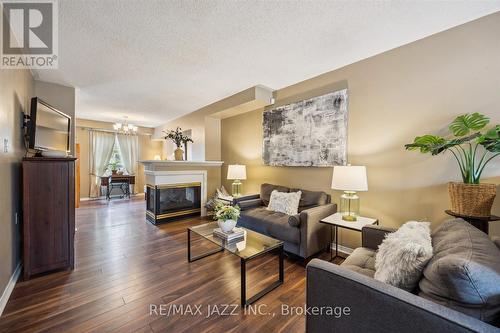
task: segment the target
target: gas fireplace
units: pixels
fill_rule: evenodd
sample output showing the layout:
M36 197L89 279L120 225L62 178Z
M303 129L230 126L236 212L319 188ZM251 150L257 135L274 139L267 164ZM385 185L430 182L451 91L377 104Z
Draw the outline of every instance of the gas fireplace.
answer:
M166 222L189 216L200 216L201 212L201 183L195 182L193 183L158 185L147 185L147 191L146 195L147 205L146 217L148 221L155 225L159 223Z

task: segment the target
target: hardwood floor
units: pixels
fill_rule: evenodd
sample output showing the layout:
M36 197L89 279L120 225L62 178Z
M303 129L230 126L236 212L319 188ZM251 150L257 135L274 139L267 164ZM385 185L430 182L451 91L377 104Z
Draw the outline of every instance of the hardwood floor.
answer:
M254 310L260 305L261 315L246 313L238 306L232 315L207 315L210 310L222 313L225 304L239 305L240 287L239 258L228 253L219 253L192 263L187 262L187 244L186 227L206 222L200 217L154 226L145 221L145 201L139 196L131 200L83 202L76 213L75 270L59 272L17 283L4 312L0 319L0 332L177 332L188 331L208 332L212 331L245 332L304 332L305 316L281 316L281 305L300 306L305 304L305 267L300 261L285 258L285 283L256 302ZM251 295L277 277L277 257L270 255L250 262L247 268L247 295ZM183 308L185 315L160 313L160 304L164 304L163 311ZM212 245L196 239L196 248L208 249ZM150 314L150 307L156 305L157 313ZM233 311L232 305L225 312ZM201 314L195 309L200 306Z

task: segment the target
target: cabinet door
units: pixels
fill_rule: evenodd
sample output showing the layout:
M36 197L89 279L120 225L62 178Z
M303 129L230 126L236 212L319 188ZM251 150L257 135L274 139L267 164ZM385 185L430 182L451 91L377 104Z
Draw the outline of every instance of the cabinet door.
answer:
M29 232L28 249L30 264L30 275L39 273L54 269L65 267L69 264L70 256L69 248L70 244L69 215L69 175L70 170L69 163L62 163L32 162L26 164L24 177L27 187L29 199L28 204L28 226Z

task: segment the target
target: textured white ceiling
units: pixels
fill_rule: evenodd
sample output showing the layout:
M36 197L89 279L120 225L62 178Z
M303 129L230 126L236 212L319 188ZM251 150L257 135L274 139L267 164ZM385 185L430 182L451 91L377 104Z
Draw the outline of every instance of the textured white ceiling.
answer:
M500 1L264 1L126 0L59 0L59 70L38 70L39 79L78 88L76 109L77 117L115 122L127 115L132 123L148 126L156 126L249 87L259 84L278 89L413 41L499 10Z

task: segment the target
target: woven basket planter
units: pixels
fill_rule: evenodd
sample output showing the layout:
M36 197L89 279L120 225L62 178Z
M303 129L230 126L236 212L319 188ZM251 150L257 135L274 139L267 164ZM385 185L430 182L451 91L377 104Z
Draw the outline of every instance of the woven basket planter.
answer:
M477 217L489 217L491 214L491 210L496 194L496 184L468 184L464 183L450 182L448 188L451 201L451 210L455 213L466 216Z

